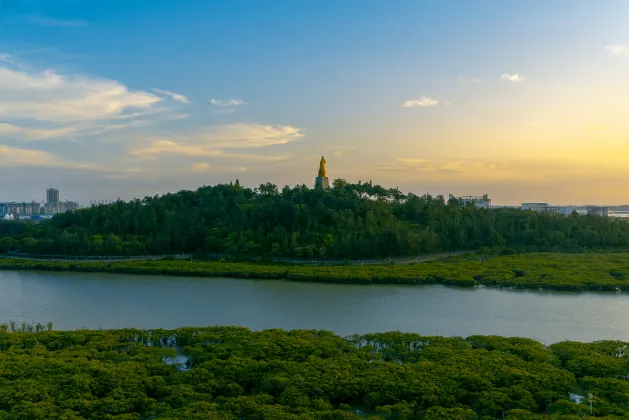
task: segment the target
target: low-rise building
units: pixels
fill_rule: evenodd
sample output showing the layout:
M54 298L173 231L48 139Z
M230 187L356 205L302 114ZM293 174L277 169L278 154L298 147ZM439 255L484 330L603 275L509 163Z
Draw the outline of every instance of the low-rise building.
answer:
M561 207L557 206L551 206L547 203L522 203L520 208L523 210L530 210L536 212L546 212L561 213Z
M456 197L450 193L449 197L457 200L460 204L466 205L469 203L473 204L476 208L487 208L485 209L491 208L491 200L488 196L488 193L481 196L464 196Z
M575 207L569 206L563 206L565 207L560 207L560 213L563 215L570 215L576 210Z
M610 211L609 207L597 206L588 206L587 209L587 214L590 215L595 215L605 217L609 217L610 213Z

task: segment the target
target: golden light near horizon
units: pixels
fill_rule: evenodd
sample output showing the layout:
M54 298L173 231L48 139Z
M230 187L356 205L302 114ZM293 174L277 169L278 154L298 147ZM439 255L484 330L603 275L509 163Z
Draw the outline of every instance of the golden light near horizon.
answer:
M27 167L33 178L21 177L7 187L15 196L38 189L37 178L52 177L57 183L69 185L87 200L97 190L130 197L234 180L254 186L267 180L281 185L311 184L310 162L322 153L335 161L335 175L351 180L372 179L386 185L402 185L414 193L487 192L497 201L512 204L532 195L543 201L566 200L577 202L601 201L618 204L629 201L629 197L602 186L629 183L629 127L626 116L629 104L629 29L622 17L629 14L629 5L611 1L566 3L534 1L527 6L506 3L499 9L487 3L461 3L454 9L443 3L398 4L377 12L371 7L351 11L341 3L324 9L302 4L314 29L329 23L328 32L288 29L288 20L275 20L276 32L231 38L222 49L208 41L206 53L181 47L201 39L214 40L219 27L194 26L198 38L181 31L159 45L160 56L181 56L179 60L154 62L151 55L128 51L124 60L103 60L122 52L106 46L91 48L106 31L123 46L128 41L116 37L114 21L54 28L29 27L30 33L46 33L46 38L60 47L37 57L11 44L0 55L0 175L8 176L18 167ZM149 20L136 27L138 48L145 52L157 47L150 35L160 34ZM365 19L331 24L328 17L356 12ZM149 63L160 72L136 72ZM64 31L76 32L76 42L67 40ZM15 25L14 39L27 36ZM76 62L65 63L66 54L76 54ZM378 35L372 29L380 24L384 31Z

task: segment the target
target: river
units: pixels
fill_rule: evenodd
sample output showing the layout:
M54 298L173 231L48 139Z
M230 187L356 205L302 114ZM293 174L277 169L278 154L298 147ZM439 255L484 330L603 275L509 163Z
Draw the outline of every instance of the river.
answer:
M441 286L343 285L267 280L251 280L216 278L202 279L198 278L85 273L21 272L0 271L0 320L32 323L52 321L56 329L97 328L174 328L183 326L232 325L245 326L255 330L273 328L296 329L327 329L341 335L398 330L426 335L465 336L477 334L531 337L548 344L566 339L584 341L608 339L629 341L629 295L609 293L569 293L503 290L486 288L463 289Z

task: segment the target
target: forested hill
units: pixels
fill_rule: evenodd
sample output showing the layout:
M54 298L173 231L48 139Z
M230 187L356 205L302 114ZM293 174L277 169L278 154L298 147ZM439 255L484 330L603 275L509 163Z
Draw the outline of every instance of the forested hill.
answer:
M396 190L366 183L352 184L338 178L329 190L311 189L303 185L280 190L270 182L255 189L244 188L237 183L203 187L195 191L186 191L107 205L101 205L55 216L51 221L38 224L4 222L0 224L0 252L15 251L32 253L65 254L121 255L191 253L199 251L245 256L265 256L349 258L408 256L441 251L490 247L549 250L554 248L569 249L618 246L626 246L629 242L629 224L618 220L594 216L562 215L507 209L477 209L471 205L464 206L454 200L447 202L441 197L405 195Z

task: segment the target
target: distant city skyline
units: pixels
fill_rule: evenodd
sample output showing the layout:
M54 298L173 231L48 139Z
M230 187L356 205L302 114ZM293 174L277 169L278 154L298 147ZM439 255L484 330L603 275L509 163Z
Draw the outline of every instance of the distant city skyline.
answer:
M421 195L488 195L498 205L518 205L524 202L546 202L558 205L629 205L625 186L629 181L629 125L625 122L629 103L629 2L618 0L533 0L525 3L486 1L361 0L302 2L275 0L156 2L146 0L94 2L36 0L2 2L0 53L0 176L4 181L0 200L30 201L51 185L60 190L60 200L93 201L137 198L237 180L251 188L268 181L280 185L313 184L321 155L326 156L329 179L365 180Z

